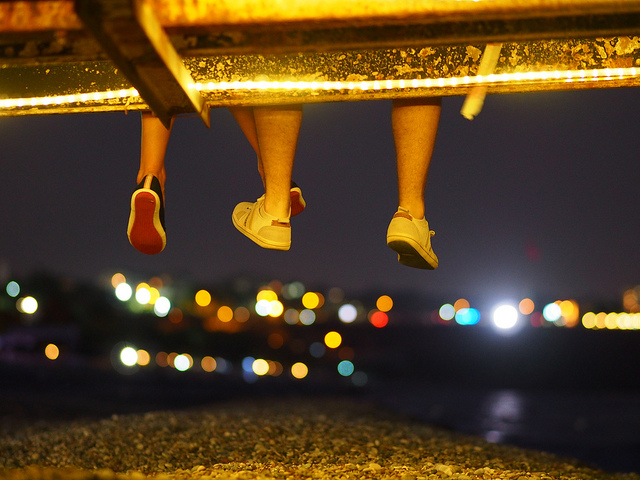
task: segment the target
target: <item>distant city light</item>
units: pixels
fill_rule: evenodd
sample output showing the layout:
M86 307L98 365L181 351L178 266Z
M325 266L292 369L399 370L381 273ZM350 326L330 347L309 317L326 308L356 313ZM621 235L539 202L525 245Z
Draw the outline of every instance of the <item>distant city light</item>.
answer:
M311 325L315 322L316 318L316 315L314 311L309 309L305 309L300 312L299 317L299 321L304 325Z
M9 296L14 297L14 298L18 296L20 292L20 287L18 283L14 281L10 281L6 286L6 291Z
M270 306L270 310L268 314L270 316L276 318L283 314L284 308L283 304L280 301L276 300L271 300L273 301L269 302Z
M123 302L130 300L133 294L132 287L126 283L121 283L115 287L115 294L117 299Z
M292 365L291 370L292 376L297 379L301 379L305 378L308 374L309 371L307 366L303 363L299 362Z
M440 307L439 311L439 315L442 320L448 321L452 320L455 316L456 311L453 305L449 304L445 304Z
M456 312L455 317L455 321L460 325L468 326L469 325L475 325L479 323L480 319L480 314L478 310L474 308L462 308Z
M180 354L175 357L173 362L174 364L174 368L179 371L183 372L191 368L193 364L193 358L188 354Z
M532 313L534 310L535 306L534 302L530 299L529 298L525 298L520 301L519 305L519 309L520 313L524 315L528 315Z
M558 304L554 303L548 303L543 309L543 315L545 319L549 322L556 322L561 318L562 314L561 308Z
M136 353L137 355L137 364L141 366L145 366L149 365L151 359L150 355L146 350L142 349L138 349Z
M256 296L256 301L260 302L258 301L264 300L269 301L269 302L278 300L278 298L277 294L273 290L267 289L261 289Z
M210 304L212 299L211 295L208 291L204 290L199 290L195 295L195 301L197 305L201 307L205 307L209 305Z
M149 303L152 297L149 288L143 286L136 289L135 296L136 301L141 305L145 305Z
M127 346L122 349L119 357L122 364L128 367L132 367L137 364L138 359L138 355L136 349L130 346Z
M204 371L208 372L212 372L216 370L217 363L215 359L210 356L206 356L202 358L201 363L201 367Z
M387 312L391 310L393 306L393 301L391 297L387 295L382 295L377 299L376 304L376 308L382 312Z
M269 315L271 311L271 301L266 299L261 299L256 302L255 309L256 313L261 316L265 317Z
M244 357L241 363L242 368L244 372L253 372L253 365L256 359L254 357L249 356L245 357Z
M371 315L370 322L374 327L378 328L382 328L386 326L387 326L389 320L388 315L384 312L380 311L376 311Z
M159 317L165 317L170 311L172 306L170 301L168 298L161 296L155 301L154 306L154 313Z
M320 297L317 293L313 292L306 292L302 297L302 303L305 308L309 309L313 309L317 308L320 304Z
M355 321L357 317L357 310L355 306L351 304L344 304L339 308L338 313L339 319L344 323L351 323Z
M119 285L126 282L126 279L124 275L120 273L117 273L113 275L111 279L111 283L114 289L118 287L118 285Z
M347 377L353 374L355 369L353 364L352 362L347 360L342 360L338 365L337 369L340 375Z
M496 326L501 329L509 329L515 327L518 319L518 312L516 308L511 305L501 305L494 310L493 315L493 321Z
M58 358L60 353L59 348L54 344L48 344L45 348L44 352L46 357L50 360L54 360Z
M326 334L324 338L324 342L327 347L332 349L336 349L337 348L341 345L342 341L342 337L339 333L335 331L331 331Z
M33 314L37 311L38 307L38 303L35 298L31 296L26 297L22 298L17 301L17 309L22 313Z
M216 313L218 319L223 322L227 322L231 321L234 317L234 312L229 306L223 305L218 309L217 314Z
M252 370L255 374L259 376L263 376L267 374L269 371L269 364L266 360L262 359L257 359L253 362L252 366Z

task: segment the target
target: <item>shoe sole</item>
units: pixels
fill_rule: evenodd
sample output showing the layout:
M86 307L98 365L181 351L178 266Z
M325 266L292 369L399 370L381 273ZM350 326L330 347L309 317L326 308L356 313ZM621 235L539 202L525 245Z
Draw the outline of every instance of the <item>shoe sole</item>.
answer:
M291 217L295 216L303 212L306 206L306 203L303 198L301 192L299 188L293 188L290 190L290 194L291 202L290 200L291 210Z
M415 268L433 270L438 267L438 261L427 253L417 242L410 238L399 236L389 236L387 240L387 245L393 250L398 253L398 262L404 265Z
M150 190L144 190L133 193L131 204L131 214L129 223L128 234L130 243L140 252L150 255L154 255L161 252L165 248L166 242L166 235L159 217L160 203L159 199L156 193Z
M245 225L237 221L235 215L232 215L232 221L235 227L243 234L249 238L255 243L263 248L267 249L283 251L289 251L291 243L287 244L271 243L266 241L254 234L251 230L247 229ZM245 218L244 216L240 218Z

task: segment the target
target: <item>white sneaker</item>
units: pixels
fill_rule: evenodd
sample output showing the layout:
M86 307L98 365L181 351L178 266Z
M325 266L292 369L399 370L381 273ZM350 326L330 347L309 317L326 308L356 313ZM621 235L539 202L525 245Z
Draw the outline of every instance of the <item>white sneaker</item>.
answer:
M291 230L289 218L281 219L271 215L264 210L264 202L265 196L263 195L255 203L247 202L243 202L237 205L234 210L232 216L232 220L235 227L242 233L260 246L264 248L276 250L289 250L291 243Z
M431 247L431 237L436 233L429 229L429 225L425 218L421 219L414 219L406 209L399 207L397 212L393 217L389 225L387 233L387 245L392 249L398 253L398 260L401 264L416 268L427 269L436 269L438 266L438 259Z

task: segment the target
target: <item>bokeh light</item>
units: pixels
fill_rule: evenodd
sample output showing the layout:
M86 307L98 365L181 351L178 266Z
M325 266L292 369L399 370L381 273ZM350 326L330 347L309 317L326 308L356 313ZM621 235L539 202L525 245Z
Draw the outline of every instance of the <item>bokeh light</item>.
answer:
M252 370L255 374L259 376L263 376L268 374L270 368L269 364L266 360L262 359L255 359L252 365Z
M442 320L448 321L452 320L455 316L456 311L455 310L454 306L450 304L445 304L440 307L439 311L439 315Z
M120 353L120 360L122 364L128 367L132 367L137 364L138 358L136 349L130 346L127 346L122 349Z
M217 318L221 321L226 323L227 322L231 321L234 317L234 311L228 306L224 305L217 309Z
M347 360L342 360L338 365L337 369L340 375L345 377L349 376L353 374L355 369L353 364L352 362Z
M154 313L159 317L164 317L168 315L171 310L172 306L170 300L162 295L155 301L154 306Z
M329 348L332 349L338 348L341 345L342 341L342 337L338 332L334 331L330 331L325 335L324 340L325 345Z
M501 329L508 329L513 328L517 324L518 316L518 312L516 308L511 305L500 305L494 310L493 315L493 321L496 326Z
M535 304L532 300L528 298L523 298L520 302L518 307L521 314L525 315L529 315L533 312L535 308Z
M136 353L137 353L137 364L141 366L145 366L149 365L151 359L150 355L147 351L143 349L139 349Z
M548 303L543 309L543 315L545 319L549 322L555 322L559 320L562 316L562 312L560 306L556 303Z
M318 294L314 292L306 292L302 297L302 303L305 308L309 309L313 309L317 308L320 304L320 298Z
M33 314L37 311L38 307L38 303L36 299L32 296L28 296L22 298L17 301L17 309L22 313L29 314Z
M216 370L217 363L215 359L210 356L206 356L202 358L201 363L201 368L206 372L212 372Z
M355 306L351 304L344 304L339 308L338 313L339 318L341 322L346 323L351 323L355 321L357 317L357 310Z
M300 312L299 316L299 320L303 325L307 325L307 326L311 325L315 322L316 318L316 315L314 311L309 309L305 309Z
M14 298L18 296L20 292L20 288L19 284L15 281L10 281L6 286L6 291L9 296Z
M188 354L184 353L176 356L173 361L174 368L179 371L185 372L193 366L193 358Z
M195 301L197 305L201 307L205 307L209 305L210 304L212 299L211 295L207 290L201 289L195 295Z
M48 344L45 348L44 352L46 357L50 360L56 360L59 356L60 352L58 347L54 344Z
M388 312L392 309L393 305L393 301L391 297L387 295L382 295L377 299L376 304L376 308L382 312Z
M469 325L475 325L479 323L480 319L480 314L478 310L474 308L462 308L456 312L455 317L455 321L460 325L468 326Z
M385 312L379 311L375 311L371 316L370 321L373 326L377 328L382 328L386 326L387 326L389 320L388 316Z
M309 372L308 368L305 364L301 362L296 362L298 363L293 364L291 368L291 373L293 377L297 379L301 379L305 378L308 374Z
M146 284L141 284L137 286L135 294L135 298L138 303L142 305L145 305L149 303L151 299L151 294L150 287Z
M130 300L133 294L133 288L128 284L123 282L118 285L115 289L115 295L117 299L123 302Z

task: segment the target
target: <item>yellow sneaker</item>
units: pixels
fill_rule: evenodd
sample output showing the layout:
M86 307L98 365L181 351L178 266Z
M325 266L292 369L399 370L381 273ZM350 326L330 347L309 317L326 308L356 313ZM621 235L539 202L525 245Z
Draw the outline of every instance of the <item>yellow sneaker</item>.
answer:
M401 264L415 268L428 269L436 269L438 266L438 259L433 250L431 244L431 237L436 233L429 229L429 225L425 218L421 219L415 219L406 209L399 207L397 212L393 217L389 225L387 233L387 245L392 249L398 253L398 260Z
M264 248L276 250L289 250L291 243L291 230L289 218L280 219L267 213L264 209L264 202L265 196L263 195L255 203L247 202L243 202L237 205L234 210L232 216L232 220L235 227L242 233L260 246Z

